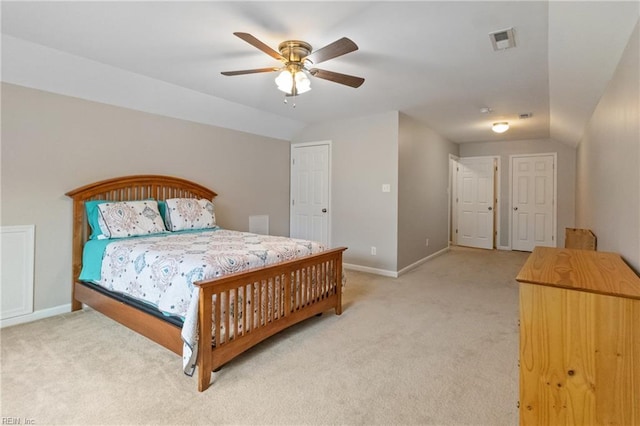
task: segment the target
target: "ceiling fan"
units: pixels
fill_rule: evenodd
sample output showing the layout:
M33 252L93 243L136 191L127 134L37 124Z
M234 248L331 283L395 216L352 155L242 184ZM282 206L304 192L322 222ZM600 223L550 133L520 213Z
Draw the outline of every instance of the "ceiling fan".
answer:
M351 40L344 37L320 49L313 51L309 43L298 40L288 40L279 44L278 51L276 51L250 34L241 32L233 32L236 36L274 58L281 61L284 65L277 67L222 72L223 75L229 76L280 71L276 81L279 90L285 92L287 96L296 96L311 90L309 75L312 76L356 88L364 83L364 78L339 73L316 68L308 68L309 65L314 65L337 57L358 50L358 46Z

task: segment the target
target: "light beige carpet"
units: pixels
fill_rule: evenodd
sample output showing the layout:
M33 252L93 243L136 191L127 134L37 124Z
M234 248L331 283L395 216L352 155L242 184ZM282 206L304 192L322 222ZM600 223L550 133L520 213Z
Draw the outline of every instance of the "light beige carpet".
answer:
M526 253L455 248L397 279L347 270L347 284L344 291L344 313L338 317L331 311L290 328L255 347L214 374L212 387L198 394L196 380L181 374L181 358L92 310L88 310L3 329L1 333L1 417L43 424L334 424L517 425L518 373L517 284L514 279L527 257Z

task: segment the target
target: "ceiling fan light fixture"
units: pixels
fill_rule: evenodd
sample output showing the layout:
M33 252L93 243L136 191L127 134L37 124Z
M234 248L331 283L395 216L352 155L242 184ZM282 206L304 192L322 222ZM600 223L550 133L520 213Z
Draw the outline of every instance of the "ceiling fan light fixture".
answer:
M306 93L311 90L311 84L310 80L304 71L300 71L295 73L294 77L296 84L296 89L298 94Z
M275 81L278 89L288 96L296 96L311 90L311 76L355 88L359 87L365 82L363 78L315 68L308 70L306 64L317 64L349 53L358 50L358 46L351 40L344 37L313 52L311 44L298 40L288 40L281 43L276 51L249 33L239 32L234 32L234 35L284 64L284 66L221 72L224 76L233 76L258 73L273 72L280 72Z
M283 92L289 95L297 95L305 93L311 90L311 81L303 70L295 70L285 69L276 77L275 81L278 89Z
M284 70L275 78L275 82L279 90L287 93L291 93L293 84L293 76L289 70Z
M507 122L497 122L492 124L492 130L496 133L502 133L506 132L509 128L509 123Z

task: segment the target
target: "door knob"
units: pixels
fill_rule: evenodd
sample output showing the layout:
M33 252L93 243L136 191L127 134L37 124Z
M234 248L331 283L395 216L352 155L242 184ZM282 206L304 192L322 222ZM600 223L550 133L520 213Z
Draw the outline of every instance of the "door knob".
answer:
M490 207L489 205L488 210L491 211L492 209L491 205Z
M326 207L325 209L324 207L322 210L323 213L326 213L327 211Z
M513 210L516 211L518 210L518 207L514 207Z

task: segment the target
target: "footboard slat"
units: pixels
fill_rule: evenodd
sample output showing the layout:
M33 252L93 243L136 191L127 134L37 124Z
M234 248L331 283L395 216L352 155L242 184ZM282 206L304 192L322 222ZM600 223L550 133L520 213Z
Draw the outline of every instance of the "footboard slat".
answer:
M217 297L215 300L215 308L213 316L215 318L217 318L217 322L221 321L222 319L221 309L222 305L221 301L221 297ZM214 327L215 341L212 343L218 344L222 341L221 331L221 327ZM207 303L208 299L202 297L202 294L200 294L200 303ZM201 331L200 336L206 336L205 331L207 330ZM202 318L199 318L199 323L203 324ZM202 345L207 344L203 340Z
M339 248L262 268L258 268L214 279L193 283L199 287L201 308L199 312L200 330L198 349L199 391L205 390L209 385L211 372L243 352L265 339L296 323L333 308L338 316L342 311L341 301L342 287L342 253L347 248ZM202 328L203 320L207 323L207 330ZM202 315L209 315L209 321L204 320ZM201 305L208 305L206 310Z
M291 276L286 274L282 276L284 292L284 311L283 313L284 317L289 316L292 311L292 308L295 303L292 299L291 284ZM295 293L293 296L295 300Z
M231 339L228 333L229 329L229 320L230 306L231 308L230 301L230 293L228 290L223 293L224 297L224 305L225 307L222 313L223 317L223 323L225 327L224 330L228 331L225 333L224 337L219 344L224 344Z

